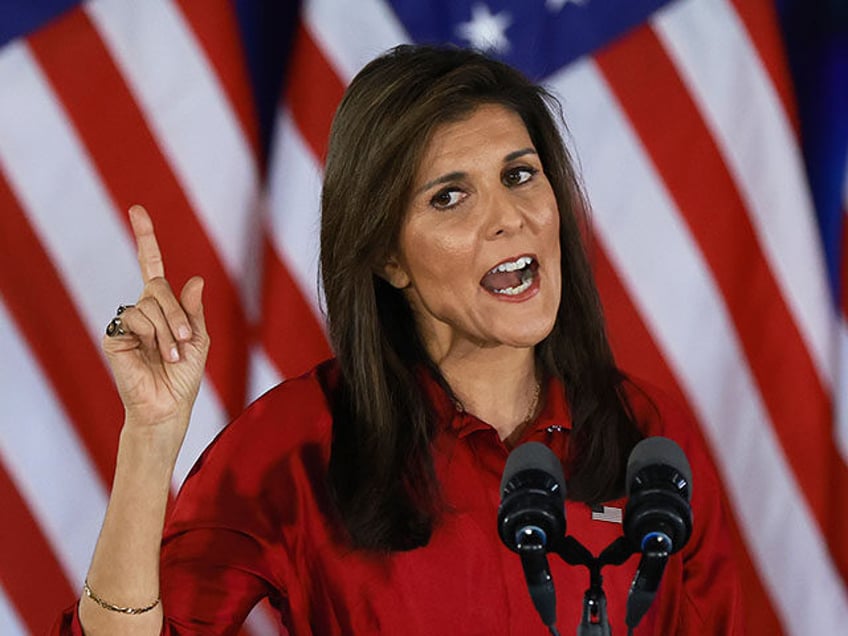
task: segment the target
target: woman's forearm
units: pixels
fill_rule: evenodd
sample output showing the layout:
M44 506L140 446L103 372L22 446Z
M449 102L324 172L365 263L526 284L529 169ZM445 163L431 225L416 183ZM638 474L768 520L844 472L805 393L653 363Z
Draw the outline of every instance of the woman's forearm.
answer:
M87 579L91 593L108 605L119 607L144 608L159 598L159 560L161 539L174 464L182 439L180 432L185 430L185 424L138 428L127 424L121 434L112 493ZM163 618L161 604L146 612L132 615L105 608L84 593L79 604L79 617L87 636L103 634L151 635L160 634Z

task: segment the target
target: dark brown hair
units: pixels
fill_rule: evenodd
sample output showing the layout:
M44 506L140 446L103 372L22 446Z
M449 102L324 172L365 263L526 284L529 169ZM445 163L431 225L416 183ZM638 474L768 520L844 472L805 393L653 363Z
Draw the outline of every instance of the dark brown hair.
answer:
M403 45L372 61L354 78L339 107L331 131L322 198L321 265L330 338L342 371L342 387L333 403L334 432L329 471L330 486L338 512L354 546L385 550L411 549L427 543L440 502L430 451L435 417L415 375L428 370L447 391L451 391L426 353L404 295L376 275L396 245L419 161L436 126L466 118L481 104L501 104L521 116L553 189L560 212L562 299L552 332L535 350L542 371L563 381L573 422L568 496L572 499L596 503L622 494L626 457L640 437L620 389L621 379L607 341L599 300L583 244L586 228L584 197L558 130L559 104L550 94L507 65L468 50Z

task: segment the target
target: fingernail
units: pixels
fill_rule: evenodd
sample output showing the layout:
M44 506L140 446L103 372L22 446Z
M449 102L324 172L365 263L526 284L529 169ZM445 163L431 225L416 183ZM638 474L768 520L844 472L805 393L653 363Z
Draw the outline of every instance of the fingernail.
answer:
M176 346L175 346L170 349L170 357L171 361L175 362L179 360L179 352Z
M178 337L183 340L188 340L191 335L191 330L186 326L184 325L178 328Z

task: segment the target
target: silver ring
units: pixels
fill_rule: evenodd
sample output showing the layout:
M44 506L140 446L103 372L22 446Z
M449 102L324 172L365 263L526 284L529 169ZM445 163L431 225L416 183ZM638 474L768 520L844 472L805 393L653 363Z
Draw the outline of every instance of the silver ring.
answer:
M135 306L131 304L125 305L122 304L118 306L115 317L108 323L106 330L106 336L113 337L127 335L127 331L123 327L122 319L120 317L126 310Z
M111 320L106 329L106 335L109 337L113 337L126 335L127 332L124 329L122 325L122 321L120 317L117 316Z

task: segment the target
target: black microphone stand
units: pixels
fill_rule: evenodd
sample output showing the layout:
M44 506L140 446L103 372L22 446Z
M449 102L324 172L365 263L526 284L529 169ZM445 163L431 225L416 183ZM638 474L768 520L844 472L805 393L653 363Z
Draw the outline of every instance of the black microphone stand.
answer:
M607 614L607 602L602 586L603 579L600 569L606 565L621 565L636 551L625 537L619 537L596 557L570 534L554 545L551 551L557 553L568 565L583 565L589 570L590 584L584 595L582 619L577 629L577 636L612 636Z

